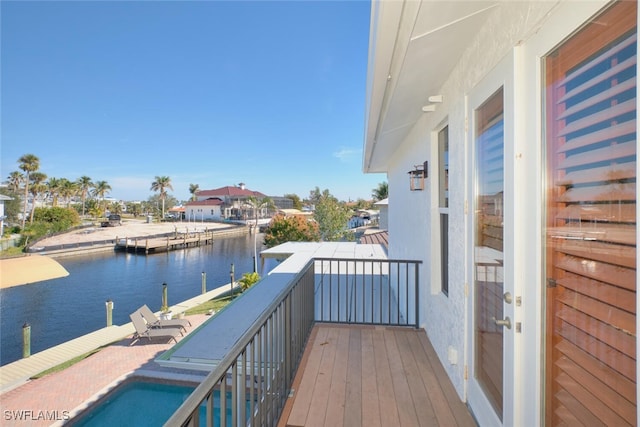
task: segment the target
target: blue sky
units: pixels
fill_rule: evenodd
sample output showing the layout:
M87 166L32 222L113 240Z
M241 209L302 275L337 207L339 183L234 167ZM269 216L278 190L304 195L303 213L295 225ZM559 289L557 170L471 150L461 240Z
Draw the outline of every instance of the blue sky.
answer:
M369 199L374 188L387 177L382 174L362 174L362 158L370 5L368 1L258 1L217 1L61 2L1 1L1 179L18 169L18 157L28 153L40 157L41 170L50 177L76 179L83 175L110 183L112 197L127 200L147 199L155 176L170 176L177 199L187 199L189 183L198 184L203 190L246 182L248 188L274 196L293 193L305 198L313 188L327 189L341 200Z

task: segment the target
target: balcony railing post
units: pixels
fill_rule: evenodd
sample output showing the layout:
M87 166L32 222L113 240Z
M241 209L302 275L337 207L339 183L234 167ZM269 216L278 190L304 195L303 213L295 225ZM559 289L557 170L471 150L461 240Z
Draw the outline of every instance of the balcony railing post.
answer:
M247 351L246 347L244 352L241 356L241 363L242 363L239 375L239 386L236 392L239 396L237 399L237 410L239 414L239 418L242 423L246 423L246 391L247 377L246 373L247 369Z
M405 306L405 311L406 321L407 325L408 325L410 321L409 314L409 300L410 274L409 269L410 266L408 262L404 262L405 268L405 284L406 282L405 289L405 299L406 297Z
M415 285L414 283L415 292L414 290L415 296L415 327L416 329L420 327L419 316L419 291L420 293L419 284L419 264L415 262L414 266L415 270Z
M226 387L226 375L221 379L220 388L220 419L221 425L226 426L227 424L227 401L226 394L227 396Z
M293 336L292 332L293 328L292 321L293 318L291 310L292 310L292 299L294 295L294 291L297 295L297 290L293 290L287 299L287 303L285 307L285 322L284 320L285 334L284 341L285 347L285 376L287 384L291 379L292 353L292 346Z
M238 424L238 385L237 387L238 373L237 361L232 365L231 376L231 426L237 426ZM221 396L221 398L226 398L226 396ZM223 381L227 381L224 378Z

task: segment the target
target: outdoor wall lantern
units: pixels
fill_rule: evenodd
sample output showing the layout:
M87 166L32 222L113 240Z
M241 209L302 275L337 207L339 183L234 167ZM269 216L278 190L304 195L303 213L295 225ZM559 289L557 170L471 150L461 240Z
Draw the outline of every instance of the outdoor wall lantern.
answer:
M428 176L428 161L425 161L422 165L418 165L414 166L414 170L408 172L410 179L410 191L420 191L424 189L424 181Z

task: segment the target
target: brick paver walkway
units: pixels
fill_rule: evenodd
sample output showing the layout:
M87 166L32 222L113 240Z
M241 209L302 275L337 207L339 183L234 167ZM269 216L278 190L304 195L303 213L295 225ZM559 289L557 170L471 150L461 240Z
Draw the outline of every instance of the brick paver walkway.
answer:
M162 368L153 360L175 344L160 340L142 340L130 345L132 339L128 338L102 350L86 359L62 371L29 382L19 387L0 395L0 423L3 427L18 426L46 426L58 423L59 424L75 412L103 394L114 386L128 374L143 371L148 372L152 371L162 377L168 374L184 372L193 375L204 375L204 373L187 372L175 369ZM192 324L188 333L209 318L205 315L188 316Z

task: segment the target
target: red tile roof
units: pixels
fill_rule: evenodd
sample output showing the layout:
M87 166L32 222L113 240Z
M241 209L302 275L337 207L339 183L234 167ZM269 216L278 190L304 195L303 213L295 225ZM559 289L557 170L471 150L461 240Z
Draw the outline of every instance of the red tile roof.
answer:
M221 205L224 203L222 200L215 198L211 199L208 199L200 201L190 201L185 204L185 206L214 206Z
M253 196L259 198L263 198L267 196L262 193L235 186L227 186L216 189L208 190L202 190L195 193L197 197L222 197L220 196L233 197L242 196L246 197Z

